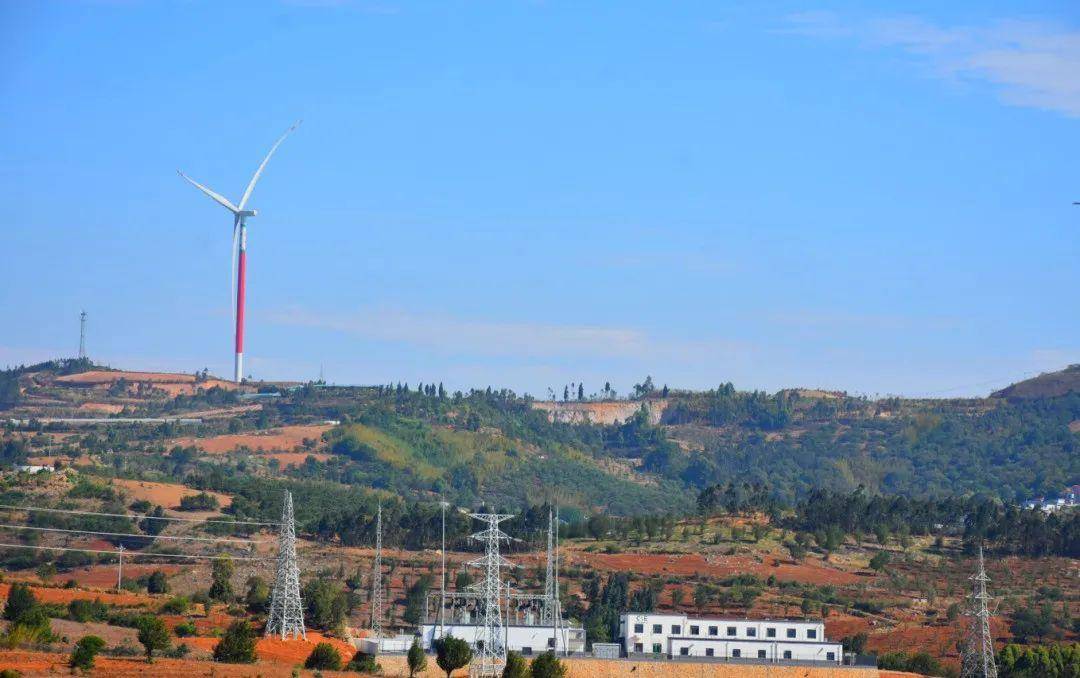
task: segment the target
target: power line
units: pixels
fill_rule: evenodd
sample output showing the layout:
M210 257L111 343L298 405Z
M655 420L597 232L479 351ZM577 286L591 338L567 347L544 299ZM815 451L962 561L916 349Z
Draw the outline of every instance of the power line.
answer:
M247 540L220 538L155 535L84 530L58 528L35 526L0 524L0 528L28 530L82 534L91 534L95 535L157 539L227 543L254 544L262 544L267 542Z
M65 547L34 545L0 543L0 548L14 548L39 549L74 552L95 553L113 555L117 555L119 551ZM199 555L156 553L139 553L134 555L145 557L180 558L189 559L204 559L213 560L224 556L218 555ZM228 555L232 560L255 561L266 561L266 558L236 556Z
M277 526L281 523L273 522L266 522L231 520L205 519L145 515L141 514L122 514L50 508L23 506L0 504L0 509L6 509L84 515L138 519L159 520L200 523L214 523L236 525Z

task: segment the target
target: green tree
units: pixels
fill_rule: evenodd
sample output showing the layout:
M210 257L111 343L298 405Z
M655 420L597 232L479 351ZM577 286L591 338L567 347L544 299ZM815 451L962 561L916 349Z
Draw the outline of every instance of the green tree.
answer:
M268 611L270 595L270 589L266 582L260 577L256 575L251 575L247 581L247 590L245 596L245 603L249 612L255 614L262 614Z
M73 669L79 669L83 671L88 671L93 668L96 655L105 647L106 643L102 638L94 635L87 635L76 642L68 665Z
M214 559L212 567L212 583L208 593L211 599L224 602L230 602L234 597L234 592L232 586L231 579L235 571L235 566L231 557L227 555Z
M564 678L566 674L567 670L560 660L556 657L554 653L549 651L537 656L531 663L531 672L532 678Z
M419 578L406 590L406 604L403 616L404 621L410 624L419 624L423 614L426 596L433 582L433 578L429 575L425 574Z
M409 673L409 678L414 678L416 673L424 671L427 665L427 660L426 655L418 640L415 637L407 655L407 662Z
M345 668L348 670L360 673L375 674L381 673L382 668L377 662L374 655L361 651L357 651Z
M322 642L317 644L305 661L304 668L319 670L340 670L342 663L342 659L337 649L329 643Z
M1053 632L1053 620L1051 608L1047 605L1038 611L1031 608L1024 608L1017 611L1013 614L1013 620L1010 626L1010 630L1017 641L1021 643L1026 643L1033 639L1040 642Z
M153 661L153 652L158 651L166 651L170 645L170 636L166 626L160 618L149 615L144 615L137 620L138 640L144 647L148 663Z
M151 594L162 594L169 592L169 586L166 575L162 570L155 570L149 577L147 581L147 592Z
M213 655L215 661L225 663L254 663L256 659L255 647L256 643L254 632L247 621L239 620L231 624L222 638L214 648Z
M502 678L530 678L531 672L528 664L522 655L512 651L507 654L506 664L502 673Z
M468 644L463 640L449 636L435 640L434 644L436 651L436 663L446 674L450 678L453 671L465 666L471 661L473 653Z
M24 613L29 611L37 606L37 601L28 585L24 583L13 583L9 592L8 597L4 609L3 618L14 622Z
M883 550L879 551L870 559L869 564L872 569L879 572L885 569L885 567L890 563L890 556L888 552Z

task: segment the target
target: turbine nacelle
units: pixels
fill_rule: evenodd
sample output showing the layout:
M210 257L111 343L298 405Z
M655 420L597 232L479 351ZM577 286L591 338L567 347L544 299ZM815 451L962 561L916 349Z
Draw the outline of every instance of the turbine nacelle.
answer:
M257 215L257 210L241 210L236 212L236 216L241 220L247 217L252 217Z

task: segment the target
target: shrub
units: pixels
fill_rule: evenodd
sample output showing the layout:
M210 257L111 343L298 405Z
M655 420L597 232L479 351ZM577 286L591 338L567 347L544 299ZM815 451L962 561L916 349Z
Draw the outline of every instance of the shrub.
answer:
M147 581L147 592L151 594L160 594L167 593L169 589L169 585L165 573L160 570L155 570L149 577Z
M326 670L340 670L342 662L340 654L330 643L321 642L315 647L304 663L304 667L309 669Z
M566 675L567 669L557 657L551 652L545 652L534 659L531 664L531 672L532 678L562 678Z
M254 632L246 621L240 620L231 624L223 637L214 648L213 655L215 661L226 663L252 663L256 661Z
M80 669L86 671L93 668L96 655L104 648L106 643L102 638L92 635L87 635L82 638L76 643L69 661L69 664L72 669Z
M188 621L176 625L174 628L174 632L176 636L182 638L196 635L197 630L193 622Z
M68 617L74 621L82 623L90 621L104 621L108 615L108 607L98 599L91 601L83 599L75 599L70 602L68 606Z
M507 653L507 660L502 674L502 678L530 678L531 674L529 665L521 654L512 651Z
M204 492L198 494L182 497L179 506L180 510L189 511L208 511L215 510L219 507L219 503L216 497Z
M882 550L877 552L869 561L869 566L876 571L883 571L890 561L890 556L888 552Z
M187 613L191 606L191 602L189 598L185 596L176 596L163 603L160 609L162 613L182 615Z
M376 661L375 656L358 650L345 668L348 670L360 673L377 674L381 673L382 668Z

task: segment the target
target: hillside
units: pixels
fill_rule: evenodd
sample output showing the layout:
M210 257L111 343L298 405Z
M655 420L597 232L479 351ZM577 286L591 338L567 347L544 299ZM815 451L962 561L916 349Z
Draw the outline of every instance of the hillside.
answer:
M688 510L699 490L720 482L763 486L778 499L794 501L816 488L849 491L861 486L873 492L926 498L981 492L1012 501L1057 493L1080 480L1080 440L1075 422L1080 421L1080 390L1039 397L1037 387L1053 394L1080 373L1076 367L1010 387L1003 397L946 400L868 399L821 391L740 392L729 384L707 392L642 392L637 400L536 402L503 389L448 393L438 385L345 387L251 384L238 388L207 375L170 375L119 371L61 361L0 374L0 393L7 393L1 417L23 420L108 418L147 419L146 424L83 424L55 421L32 431L8 424L4 458L97 460L130 473L169 472L153 455L177 447L198 462L199 474L240 464L258 474L386 489L417 500L441 495L463 505L483 501L507 507L550 499L583 511L603 509L616 513Z
M1022 398L1030 399L1059 397L1071 393L1080 392L1080 364L1074 364L1061 371L1040 374L1039 376L1013 384L991 395L995 398L1007 398L1011 399Z

